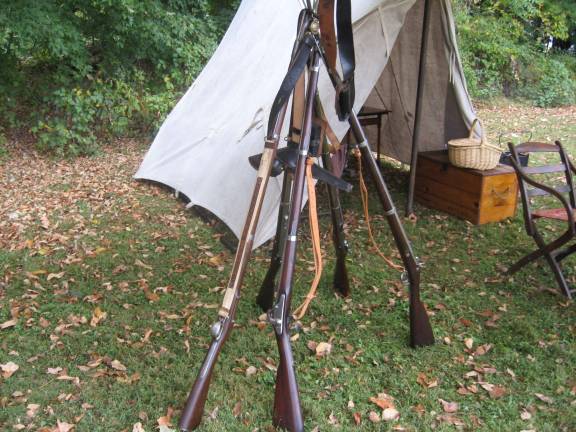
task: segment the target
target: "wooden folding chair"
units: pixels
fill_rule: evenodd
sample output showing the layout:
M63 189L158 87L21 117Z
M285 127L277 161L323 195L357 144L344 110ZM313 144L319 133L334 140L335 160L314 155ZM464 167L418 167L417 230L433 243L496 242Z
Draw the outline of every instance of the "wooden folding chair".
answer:
M576 237L576 198L572 174L576 172L576 168L567 155L560 142L556 140L555 144L551 144L536 142L526 142L514 147L513 143L508 143L511 154L510 160L516 172L523 206L523 212L526 231L536 242L538 249L526 255L517 262L508 270L508 274L513 274L527 264L541 257L545 258L549 264L563 293L571 299L576 289L570 289L562 270L561 261L576 251L576 244L566 245ZM553 241L545 241L535 222L540 219L558 220L567 222L567 230ZM529 166L523 167L520 163L520 154L530 154L532 153L549 153L552 158L556 160L550 165ZM551 196L560 201L561 207L532 209L532 202L535 197ZM542 184L540 178L553 173L563 173L559 176L554 176L554 184ZM561 184L556 183L561 179ZM540 180L536 182L535 177Z

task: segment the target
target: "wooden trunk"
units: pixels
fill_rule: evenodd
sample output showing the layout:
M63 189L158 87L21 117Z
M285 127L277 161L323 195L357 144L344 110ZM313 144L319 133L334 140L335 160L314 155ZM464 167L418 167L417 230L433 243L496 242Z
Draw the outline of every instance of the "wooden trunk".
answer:
M505 165L499 165L495 169L483 171L459 168L450 164L447 151L421 152L418 157L415 193L416 200L427 207L439 210L469 221L476 225L499 221L515 215L518 195L517 179L513 168Z

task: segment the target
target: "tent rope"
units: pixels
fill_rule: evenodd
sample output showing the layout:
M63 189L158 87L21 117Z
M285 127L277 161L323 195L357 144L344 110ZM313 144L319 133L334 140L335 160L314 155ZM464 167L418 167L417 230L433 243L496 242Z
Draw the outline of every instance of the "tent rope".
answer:
M395 263L382 252L374 238L371 226L368 202L368 191L364 179L362 167L361 153L358 149L354 149L353 153L357 160L359 175L359 184L365 219L367 225L369 238L374 249L387 265L393 269L400 271L404 271L403 267Z
M321 278L323 267L321 246L320 245L320 235L316 201L315 182L312 175L312 167L315 162L315 158L309 157L306 162L306 175L308 195L309 218L314 257L315 273L310 289L303 303L294 311L293 315L298 321L305 315L310 304L316 296L317 289Z

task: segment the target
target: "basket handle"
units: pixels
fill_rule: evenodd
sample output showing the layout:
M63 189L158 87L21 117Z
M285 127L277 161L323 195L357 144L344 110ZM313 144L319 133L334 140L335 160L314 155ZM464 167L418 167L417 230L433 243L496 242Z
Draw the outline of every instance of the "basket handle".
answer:
M486 142L483 125L479 118L475 118L472 123L469 134L469 139L473 139L474 131L476 124L480 124L480 125L482 129L482 133L480 137L480 145L484 145L487 143Z
M476 117L473 121L471 127L470 125L469 135L469 139L473 139L474 131L476 124L479 123L479 119L477 118Z

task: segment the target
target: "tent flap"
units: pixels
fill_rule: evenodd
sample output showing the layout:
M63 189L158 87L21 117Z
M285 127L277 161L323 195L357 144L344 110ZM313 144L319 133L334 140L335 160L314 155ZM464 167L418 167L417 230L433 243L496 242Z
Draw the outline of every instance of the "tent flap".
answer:
M239 237L243 227L257 173L248 164L248 157L262 151L270 108L287 68L295 36L300 3L296 1L278 3L267 0L243 0L223 40L207 65L164 122L134 177L163 183L187 195L194 204L207 208L224 222ZM383 152L403 161L409 160L415 93L414 77L417 72L422 9L416 0L356 0L352 3L357 64L356 75L356 110L366 104L393 110L383 130ZM449 0L437 1L432 16L431 39L427 67L431 69L424 96L423 150L436 149L445 144L447 137L459 136L474 116L459 61ZM254 243L256 248L274 235L282 180L278 177L270 180ZM339 138L344 138L349 125L338 121L334 108L334 92L326 72L322 70L319 86L320 97L330 124ZM374 143L373 131L368 130Z

